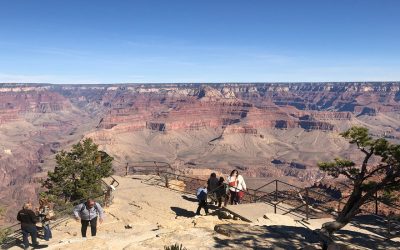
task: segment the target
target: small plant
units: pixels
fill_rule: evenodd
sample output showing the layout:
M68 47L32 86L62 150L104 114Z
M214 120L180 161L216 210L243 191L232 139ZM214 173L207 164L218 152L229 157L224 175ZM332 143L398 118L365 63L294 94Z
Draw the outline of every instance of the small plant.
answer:
M181 245L183 244L178 245L178 243L175 244L170 246L164 246L164 250L187 250L186 248Z
M7 238L7 237L11 232L11 230L9 229L0 229L0 244L3 244L4 242Z

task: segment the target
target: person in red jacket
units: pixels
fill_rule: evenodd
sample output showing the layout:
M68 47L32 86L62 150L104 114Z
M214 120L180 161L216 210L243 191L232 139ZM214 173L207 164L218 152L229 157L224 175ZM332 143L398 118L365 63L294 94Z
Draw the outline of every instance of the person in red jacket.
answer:
M21 229L23 237L24 250L29 248L29 242L28 237L30 234L32 241L32 245L35 247L39 245L37 239L37 232L36 223L39 221L34 211L32 211L32 207L31 203L25 203L22 210L19 211L17 215L17 220L21 222Z

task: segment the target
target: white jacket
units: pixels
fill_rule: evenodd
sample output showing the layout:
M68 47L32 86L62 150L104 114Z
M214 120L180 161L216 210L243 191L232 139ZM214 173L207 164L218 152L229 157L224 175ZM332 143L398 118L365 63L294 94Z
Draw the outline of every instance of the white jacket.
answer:
M237 180L236 181L236 177L232 176L227 176L228 184L231 182L235 182L234 186L230 186L229 188L231 191L238 192L242 190L246 190L247 188L244 179L241 175L238 175Z

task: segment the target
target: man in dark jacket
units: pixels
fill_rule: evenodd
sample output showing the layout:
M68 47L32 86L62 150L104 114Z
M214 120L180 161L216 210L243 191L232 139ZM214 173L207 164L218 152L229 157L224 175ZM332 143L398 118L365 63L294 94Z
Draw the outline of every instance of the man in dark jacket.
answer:
M91 235L96 237L97 227L97 217L99 217L99 220L100 224L103 222L104 212L102 208L99 203L95 202L93 199L89 199L84 203L82 203L78 205L74 208L74 214L75 218L77 221L81 220L81 231L82 237L86 237L86 234L87 228L90 222L91 231Z
M38 246L37 236L37 232L36 223L38 222L38 218L32 210L32 205L29 203L25 203L22 210L19 211L17 216L17 220L21 222L21 229L23 237L24 250L29 248L29 243L28 236L31 235L32 243L33 246Z

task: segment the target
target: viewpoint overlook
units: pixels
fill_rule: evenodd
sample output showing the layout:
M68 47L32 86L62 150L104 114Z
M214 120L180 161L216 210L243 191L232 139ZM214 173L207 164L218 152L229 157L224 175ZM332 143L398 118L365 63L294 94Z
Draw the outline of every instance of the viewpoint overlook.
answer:
M105 151L115 158L114 167L117 174L123 173L126 164L147 161L166 161L174 168L185 169L188 173L199 176L208 173L207 168L225 173L233 168L238 168L254 187L266 179L280 178L303 187L324 179L331 181L315 167L318 161L331 160L332 156L345 156L362 157L338 134L351 126L360 125L368 127L372 133L396 142L400 140L400 82L377 82L365 83L357 82L352 83L226 83L204 84L132 84L86 85L18 84L0 84L0 136L2 143L0 151L0 198L2 204L16 209L26 199L36 192L41 178L46 176L47 171L54 168L54 154L85 137L90 137Z
M91 85L15 84L0 84L0 138L2 142L0 150L0 198L3 204L10 206L8 218L15 218L12 212L20 206L22 202L38 192L39 183L55 165L54 154L85 137L90 137L115 159L113 166L117 174L122 174L127 164L148 161L167 162L174 168L194 176L207 176L211 170L226 174L233 168L238 168L252 187L260 186L267 180L278 178L299 186L308 186L321 181L334 185L332 179L318 169L317 162L331 160L333 156L351 156L356 160L362 157L338 134L354 125L366 126L374 134L395 142L400 142L400 82L361 82L343 83L221 83L199 84L125 84Z

